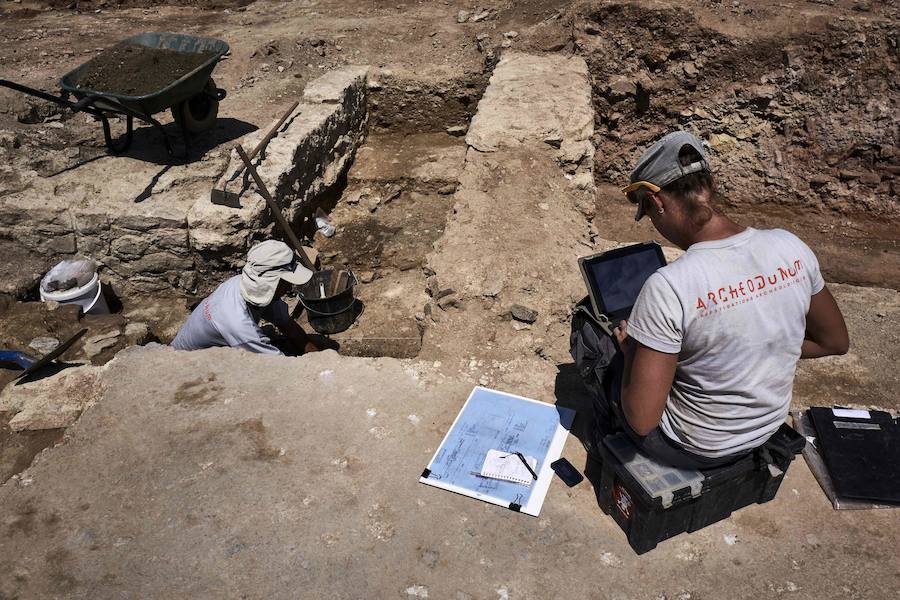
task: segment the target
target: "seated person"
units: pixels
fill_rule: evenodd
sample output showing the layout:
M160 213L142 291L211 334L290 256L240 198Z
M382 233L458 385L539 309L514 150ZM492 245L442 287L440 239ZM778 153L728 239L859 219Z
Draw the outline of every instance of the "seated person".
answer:
M666 135L641 156L624 192L637 207L636 221L647 215L660 235L687 252L655 273L644 284L628 321L622 321L614 332L622 352L606 375L609 407L641 450L657 460L681 468L708 468L731 463L767 441L784 421L791 402L793 381L798 359L847 353L849 341L843 316L823 280L815 254L798 238L783 229L764 230L741 226L723 215L718 208L720 198L701 141L685 131Z
M283 354L263 333L257 322L264 317L279 329L297 354L319 350L309 340L305 332L289 315L287 306L281 297L290 290L291 285L300 285L309 281L313 273L298 263L294 253L283 241L269 240L251 247L241 274L227 280L197 306L171 343L171 347L181 350L195 350L218 346L229 346L259 353Z

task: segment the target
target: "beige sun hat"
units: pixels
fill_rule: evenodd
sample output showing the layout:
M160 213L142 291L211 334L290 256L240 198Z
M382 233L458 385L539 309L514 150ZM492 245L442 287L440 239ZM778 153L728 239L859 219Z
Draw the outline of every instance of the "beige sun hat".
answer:
M271 303L280 279L296 285L302 285L311 279L313 272L298 263L295 253L288 245L283 242L275 240L267 240L252 247L248 253L246 263L242 271L240 286L241 295L245 301L255 306L264 307Z

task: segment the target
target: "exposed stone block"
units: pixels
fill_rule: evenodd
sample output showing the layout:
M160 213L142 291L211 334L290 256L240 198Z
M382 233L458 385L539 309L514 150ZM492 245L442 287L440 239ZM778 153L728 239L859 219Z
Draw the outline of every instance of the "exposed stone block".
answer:
M284 211L289 221L295 221L307 203L334 185L353 159L356 150L363 141L366 116L366 67L353 66L330 72L309 84L304 100L287 119L279 132L254 161L261 179ZM265 203L257 193L255 185L246 173L236 181L226 181L243 164L235 150L226 169L215 187L238 194L240 209L212 204L208 197L199 198L187 214L191 248L209 269L220 267L222 257L240 255L265 233L264 226L271 222ZM239 142L249 152L267 132L267 126L246 136Z
M555 140L566 143L588 140L593 132L594 117L591 102L589 77L586 63L582 58L557 55L534 56L517 52L506 52L496 67L466 136L466 142L475 149L484 152L514 147L530 141Z
M304 91L303 100L308 103L343 103L347 89L365 86L369 67L365 66L350 66L329 73L318 78L309 84Z
M99 374L102 369L98 367L82 366L65 369L53 375L18 385L7 385L0 394L0 411L16 413L8 424L13 431L51 429L66 427L74 423L83 410L97 401L102 394L102 386Z

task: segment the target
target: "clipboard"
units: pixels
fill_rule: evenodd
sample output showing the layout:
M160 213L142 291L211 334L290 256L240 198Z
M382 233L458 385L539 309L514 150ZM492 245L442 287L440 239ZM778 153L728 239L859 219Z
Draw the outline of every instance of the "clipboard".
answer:
M537 517L540 512L554 474L551 465L561 454L575 415L574 410L483 387L475 387L464 404L419 480L424 484L456 493ZM536 460L534 471L538 477L528 486L481 476L481 470L489 450L498 450L511 453L519 452Z

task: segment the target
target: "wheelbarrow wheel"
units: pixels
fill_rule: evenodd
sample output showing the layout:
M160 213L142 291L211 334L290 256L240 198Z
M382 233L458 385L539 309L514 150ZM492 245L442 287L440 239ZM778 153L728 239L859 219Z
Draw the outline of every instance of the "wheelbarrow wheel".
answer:
M211 129L215 124L217 116L219 103L216 98L217 90L214 80L210 78L207 82L204 91L172 108L174 120L191 133L199 133Z

